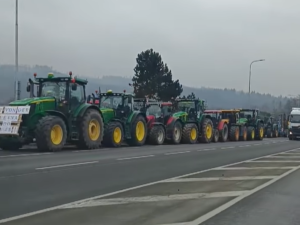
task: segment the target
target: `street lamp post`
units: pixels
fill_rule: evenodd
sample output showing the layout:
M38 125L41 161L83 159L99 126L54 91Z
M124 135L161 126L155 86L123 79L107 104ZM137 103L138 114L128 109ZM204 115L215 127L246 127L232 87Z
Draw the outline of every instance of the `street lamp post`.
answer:
M255 60L250 63L249 76L249 94L248 92L249 96L249 103L250 105L250 100L251 86L251 76L252 64L256 62L266 61L264 60L266 59L258 59L260 60Z
M16 11L15 31L15 86L15 100L18 100L20 96L19 89L20 83L19 85L18 78L18 0L16 0Z

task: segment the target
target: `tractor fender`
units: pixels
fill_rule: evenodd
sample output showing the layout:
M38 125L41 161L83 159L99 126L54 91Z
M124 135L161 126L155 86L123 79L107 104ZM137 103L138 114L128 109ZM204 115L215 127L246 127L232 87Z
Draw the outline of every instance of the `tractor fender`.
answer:
M85 105L81 106L78 112L75 112L74 117L79 117L79 118L83 117L87 110L89 109L93 109L99 112L103 120L102 113L99 108L100 107L95 106L97 105L89 104L83 104Z
M49 115L51 115L59 117L64 121L67 128L68 133L69 132L70 126L69 122L67 118L62 112L54 110L46 110L45 112Z
M217 128L218 131L222 130L225 124L227 124L227 121L225 120L220 120L220 121Z
M147 124L148 120L145 113L141 112L133 112L131 116L130 115L126 122L128 125L129 123L131 127L132 122L135 121L136 118L141 115L142 116L143 116L146 121Z
M148 129L151 129L152 128L154 123L155 123L155 116L151 115L147 116L147 125Z
M119 122L122 126L122 127L125 132L125 126L124 121L121 120L116 118L114 118L109 122Z

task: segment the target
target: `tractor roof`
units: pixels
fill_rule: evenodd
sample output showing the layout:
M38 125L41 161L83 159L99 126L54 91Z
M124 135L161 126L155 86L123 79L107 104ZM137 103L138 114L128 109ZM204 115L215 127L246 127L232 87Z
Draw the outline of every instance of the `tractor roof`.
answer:
M124 92L122 92L116 93L111 91L113 90L109 90L105 93L101 93L98 95L103 96L134 96L132 94Z
M205 110L204 113L220 113L223 111L219 110Z
M260 109L250 109L244 108L240 108L235 110L244 111L258 111Z
M238 109L226 109L224 110L219 110L223 113L237 113L241 111Z
M55 77L53 73L49 73L47 77L37 77L37 75L35 72L34 77L35 78L34 80L35 82L33 83L40 82L68 82L77 83L81 85L85 85L89 82L87 80L81 79L77 77L76 76L72 78L72 74L70 71L70 75L68 78L67 76L63 77Z

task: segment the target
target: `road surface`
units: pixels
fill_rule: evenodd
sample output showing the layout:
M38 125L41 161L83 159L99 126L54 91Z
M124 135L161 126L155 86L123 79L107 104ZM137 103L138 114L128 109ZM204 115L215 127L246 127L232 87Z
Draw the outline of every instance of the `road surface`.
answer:
M234 142L173 146L169 145L159 146L127 147L116 149L106 149L86 151L71 150L58 153L38 153L30 151L14 152L0 152L0 197L1 201L0 208L0 223L12 225L88 224L127 225L142 224L148 225L215 224L239 224L260 224L259 216L266 216L256 209L257 205L263 208L269 206L269 213L279 211L283 197L274 198L263 193L271 187L281 191L286 187L280 179L290 179L290 183L294 182L296 186L289 187L289 193L294 193L299 185L300 150L298 141L289 141L285 138L276 138L259 141ZM272 218L264 218L264 224L268 224ZM252 209L254 215L246 217L242 215L249 215ZM271 201L263 203L261 199L268 199ZM282 207L287 206L289 202L285 201ZM274 204L278 207L272 212ZM236 216L237 211L241 216ZM292 214L297 217L296 213Z

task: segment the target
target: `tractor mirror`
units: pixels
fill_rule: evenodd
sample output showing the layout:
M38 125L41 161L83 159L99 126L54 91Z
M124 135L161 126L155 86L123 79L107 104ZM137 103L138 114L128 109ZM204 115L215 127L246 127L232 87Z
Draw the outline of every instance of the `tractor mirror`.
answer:
M31 87L29 83L26 88L26 91L29 92L31 91Z
M71 89L73 90L71 91L76 91L77 89L77 84L72 84Z
M87 102L90 103L91 99L91 95L88 95L87 98Z

